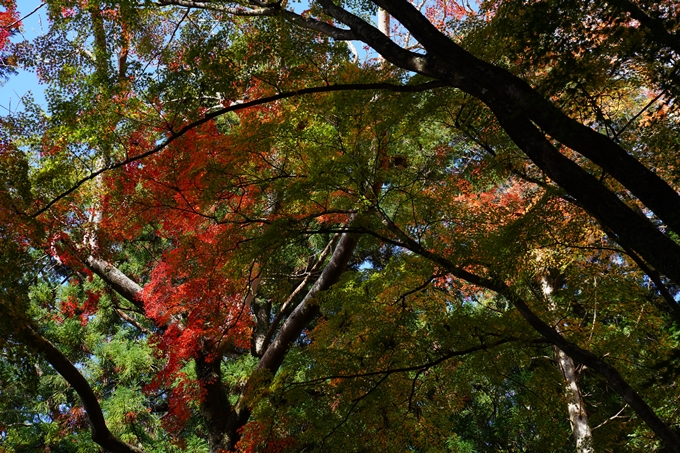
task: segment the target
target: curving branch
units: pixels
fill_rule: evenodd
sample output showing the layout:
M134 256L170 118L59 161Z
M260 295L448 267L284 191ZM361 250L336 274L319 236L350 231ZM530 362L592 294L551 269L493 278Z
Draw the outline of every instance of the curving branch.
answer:
M364 20L348 11L338 6L331 0L318 0L318 2L326 13L337 20L349 26L359 39L372 47L386 60L402 68L425 75L431 76L436 73L432 70L428 56L404 49L395 43L377 28L369 24Z
M183 0L159 0L158 4L165 6L180 6L184 7L208 10L225 13L236 16L271 16L278 14L277 8L272 7L245 8L241 6L236 7L228 6L221 4L211 3L199 1Z
M75 390L80 397L89 419L92 432L92 440L111 453L143 453L143 451L122 441L113 435L108 428L100 405L97 398L88 382L78 370L55 345L30 327L26 327L22 332L26 339Z
M436 81L431 81L426 83L411 85L400 85L386 82L363 84L339 84L305 88L297 90L289 91L251 101L235 104L219 109L207 114L201 118L186 125L177 131L171 131L168 137L150 150L117 162L105 166L80 179L72 186L49 201L45 205L29 215L31 217L36 217L46 212L55 204L71 194L87 183L93 180L103 173L116 169L158 153L164 150L173 142L192 130L224 114L302 95L343 91L361 91L380 90L396 92L418 92L446 86L446 82Z

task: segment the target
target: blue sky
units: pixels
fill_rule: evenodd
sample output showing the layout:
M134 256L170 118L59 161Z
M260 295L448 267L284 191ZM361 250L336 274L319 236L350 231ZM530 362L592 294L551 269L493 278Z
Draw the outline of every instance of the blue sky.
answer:
M44 94L45 86L39 84L35 73L21 70L17 74L10 76L9 80L0 86L0 116L22 109L21 100L28 92L32 93L34 100L46 110L47 105ZM16 0L19 14L22 18L28 15L23 21L22 32L11 39L16 42L26 39L30 41L43 34L49 27L47 16L47 10L40 0ZM355 44L362 60L368 57L360 42ZM302 6L296 5L296 9Z
M45 108L44 87L38 84L38 80L35 74L27 71L19 71L18 74L10 76L10 79L2 86L0 86L0 115L5 115L11 111L21 110L21 98L29 91L33 93L34 100ZM29 17L24 20L21 34L14 37L13 41L19 41L24 39L31 40L40 35L48 28L46 11L46 7L42 7ZM27 15L42 3L40 0L17 0L17 8L21 17Z

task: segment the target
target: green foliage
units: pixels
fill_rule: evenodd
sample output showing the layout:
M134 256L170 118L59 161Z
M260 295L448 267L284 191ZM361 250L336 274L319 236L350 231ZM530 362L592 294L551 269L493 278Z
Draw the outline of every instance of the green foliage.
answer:
M230 15L223 8L262 4L214 2L207 7L181 8L147 2L53 1L46 2L50 22L43 37L11 45L18 66L36 72L46 89L46 111L27 100L26 110L0 119L0 451L98 451L82 397L92 390L108 429L119 440L147 452L290 451L482 452L573 451L575 445L569 420L567 385L553 344L531 327L513 304L519 299L561 337L612 364L670 428L678 427L678 327L672 313L679 287L618 241L618 236L545 174L510 138L483 100L449 86L451 78L426 91L351 90L299 95L264 104L247 103L308 87L381 83L413 87L431 78L369 58L357 63L348 45L313 29L341 25L315 1L309 5L277 3L263 16ZM617 1L484 1L476 13L455 2L427 2L422 11L441 32L480 58L517 75L580 124L606 135L676 190L679 182L676 49L655 31L628 18ZM662 445L654 433L595 370L578 364L575 385L582 396L596 451L652 451ZM677 237L633 194L589 159L546 136L572 162L677 243ZM374 23L377 6L371 1L340 2L358 18ZM412 36L393 20L392 42L425 55ZM670 1L646 11L677 35ZM45 344L51 344L87 383L56 371L58 360ZM359 238L344 257L339 246L343 234Z

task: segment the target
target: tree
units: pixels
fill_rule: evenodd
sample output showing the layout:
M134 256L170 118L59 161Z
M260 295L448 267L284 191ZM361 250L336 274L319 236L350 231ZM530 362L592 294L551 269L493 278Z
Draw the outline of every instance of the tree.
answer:
M107 451L170 451L188 446L194 450L282 451L347 449L557 451L578 448L678 449L676 366L680 227L675 171L677 22L674 2L660 2L653 10L635 2L484 2L476 9L442 0L416 6L404 0L346 3L318 0L301 12L285 3L172 1L157 4L48 1L51 26L45 37L8 47L18 64L34 69L48 87L48 112L33 106L4 118L2 216L3 313L3 381L23 384L28 402L3 389L1 443L9 448L92 449L91 440ZM353 40L381 58L359 63ZM380 10L380 30L370 22Z

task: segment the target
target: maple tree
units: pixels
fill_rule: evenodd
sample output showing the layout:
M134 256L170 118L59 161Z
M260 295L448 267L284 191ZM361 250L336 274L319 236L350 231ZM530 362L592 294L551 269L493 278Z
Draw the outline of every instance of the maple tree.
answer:
M413 4L405 0L342 2L319 0L306 4L164 0L160 3L55 0L45 2L49 31L34 41L7 41L20 18L13 4L7 2L0 38L11 63L32 70L47 87L47 110L25 100L26 110L4 115L0 154L1 277L0 448L11 450L108 451L384 451L569 451L678 449L677 378L680 199L677 193L677 7L674 2L504 1L468 3L442 0Z

